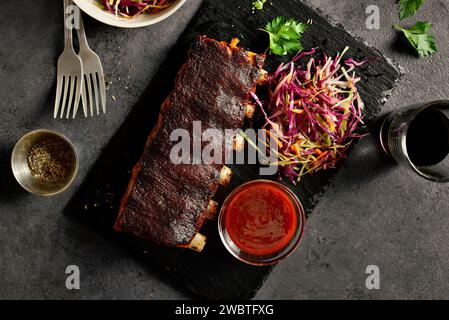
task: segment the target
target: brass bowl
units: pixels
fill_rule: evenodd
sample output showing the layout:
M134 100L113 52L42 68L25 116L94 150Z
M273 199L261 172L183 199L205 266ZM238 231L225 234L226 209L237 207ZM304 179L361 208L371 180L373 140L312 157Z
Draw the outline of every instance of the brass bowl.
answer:
M58 194L66 190L74 180L77 173L79 164L78 156L75 147L70 140L58 132L46 129L39 129L25 134L16 144L12 152L11 159L11 165L13 174L19 184L27 191L36 195L49 196ZM68 146L73 154L72 163L68 164L70 167L70 174L64 182L59 184L47 184L40 181L33 176L28 165L28 155L32 147L39 141L46 137L52 137L60 140Z

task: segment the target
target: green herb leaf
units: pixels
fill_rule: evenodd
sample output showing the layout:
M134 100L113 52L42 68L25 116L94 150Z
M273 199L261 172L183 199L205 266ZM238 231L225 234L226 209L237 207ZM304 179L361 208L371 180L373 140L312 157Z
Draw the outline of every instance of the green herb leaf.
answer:
M257 9L258 10L263 10L264 4L265 4L267 0L255 0L255 2L254 0L252 4L253 6L253 10Z
M278 17L269 22L263 30L269 34L270 42L270 51L274 54L282 56L291 53L301 51L303 48L300 42L303 33L308 30L308 26L304 23L300 23L292 19L287 19L283 17Z
M399 12L399 16L401 20L403 20L407 18L416 14L416 13L421 7L424 4L425 0L399 0L399 7L400 5Z
M402 27L398 25L395 25L395 28L400 31L402 31L409 42L415 49L420 56L425 57L437 53L437 48L435 40L432 35L428 33L432 27L433 27L431 23L418 21L414 26L408 29Z

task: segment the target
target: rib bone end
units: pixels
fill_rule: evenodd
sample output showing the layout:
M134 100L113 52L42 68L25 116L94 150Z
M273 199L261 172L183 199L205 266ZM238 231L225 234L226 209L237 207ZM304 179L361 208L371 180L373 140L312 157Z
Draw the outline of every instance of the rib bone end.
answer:
M206 244L206 236L203 235L199 233L197 233L190 243L185 246L185 248L190 249L197 252L202 252Z
M262 69L260 71L260 75L257 82L258 85L265 85L267 83L268 79L268 72L266 70Z
M242 151L245 142L243 137L239 134L237 134L234 139L233 144L233 150L237 152L238 152Z
M255 111L256 108L255 105L251 104L247 104L245 108L245 117L249 119L253 118Z
M214 220L216 217L217 210L218 208L218 204L216 201L210 200L208 205L207 210L205 217L208 220Z
M219 184L225 186L229 185L231 181L233 172L232 171L229 167L224 166L221 171L220 174Z

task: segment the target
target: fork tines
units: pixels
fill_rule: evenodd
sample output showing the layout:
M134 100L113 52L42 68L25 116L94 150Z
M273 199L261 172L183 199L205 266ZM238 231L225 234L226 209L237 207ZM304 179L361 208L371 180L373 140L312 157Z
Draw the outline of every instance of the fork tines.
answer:
M93 73L83 74L84 85L84 89L81 94L82 96L82 101L85 115L89 113L92 117L94 114L94 104L95 106L95 111L98 116L100 113L100 102L101 104L101 109L103 113L106 113L106 103L104 75L98 72Z
M73 110L73 117L75 117L78 107L80 100L80 95L82 91L82 83L78 76L72 75L59 75L58 73L57 80L56 97L55 101L54 112L54 118L58 117L63 118L64 116L68 119L70 115L71 110Z

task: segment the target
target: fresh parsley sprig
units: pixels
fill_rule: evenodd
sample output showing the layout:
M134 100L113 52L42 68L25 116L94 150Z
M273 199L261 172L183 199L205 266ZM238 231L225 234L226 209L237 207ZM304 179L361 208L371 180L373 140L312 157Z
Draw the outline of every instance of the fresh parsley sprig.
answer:
M421 57L425 57L437 53L437 48L436 43L434 38L429 32L432 27L432 23L426 22L418 21L414 26L408 29L402 27L398 25L395 25L395 28L400 31L402 31L409 42L415 49Z
M256 0L252 2L253 10L253 11L257 9L258 10L263 10L264 4L265 4L267 0Z
M394 25L395 29L402 32L410 44L415 49L419 56L424 57L437 53L437 48L435 38L429 32L432 27L433 27L431 23L427 22L418 21L414 26L408 29L403 27L399 25ZM426 1L424 0L398 0L399 4L399 16L401 20L403 20L416 14Z
M417 12L422 6L424 4L425 0L399 0L399 16L401 20L403 20L407 18L416 14Z
M297 52L302 50L303 48L300 41L303 34L308 28L307 24L297 21L293 19L287 19L283 17L277 17L266 24L265 28L261 29L269 34L270 46L269 46L271 53L282 56L291 53Z

